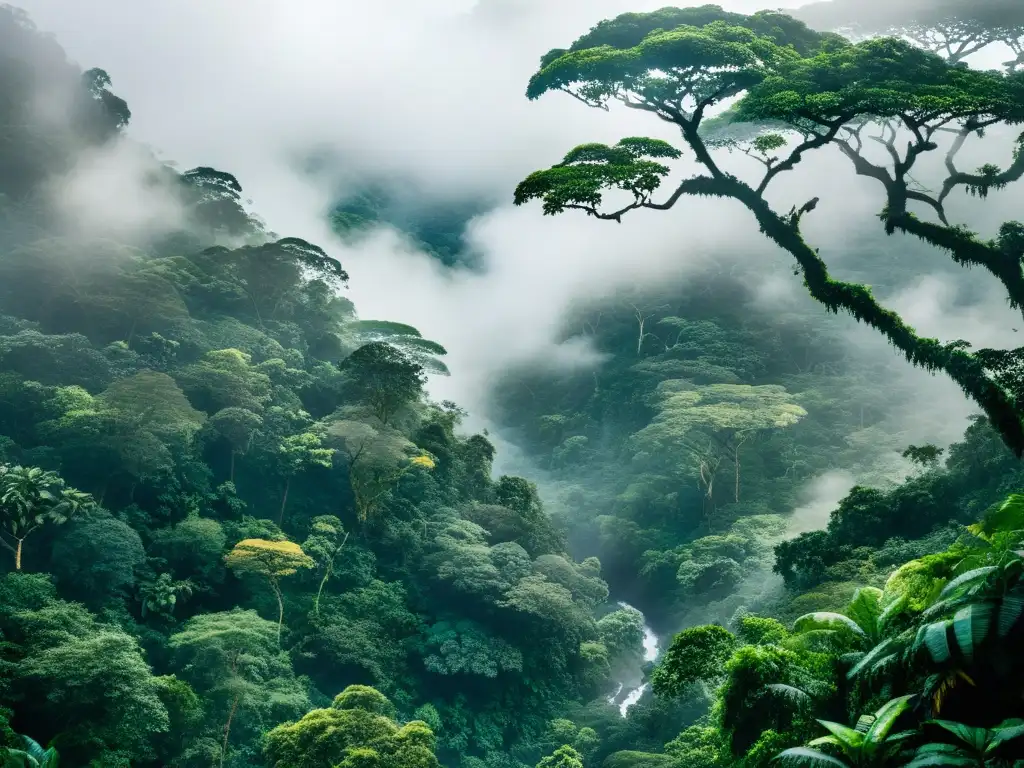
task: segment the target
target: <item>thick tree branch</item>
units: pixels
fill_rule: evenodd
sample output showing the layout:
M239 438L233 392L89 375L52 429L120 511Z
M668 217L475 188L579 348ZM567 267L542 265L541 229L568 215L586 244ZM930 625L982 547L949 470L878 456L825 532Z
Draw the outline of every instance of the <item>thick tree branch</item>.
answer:
M946 226L950 226L946 216L945 209L941 203L929 195L918 191L908 189L906 192L907 199L925 203L934 209L941 222Z
M946 156L946 167L950 174L944 182L942 191L939 197L939 203L943 202L953 190L960 186L982 190L987 193L988 189L997 189L1024 177L1024 133L1018 139L1018 145L1016 149L1013 162L1006 170L989 175L963 173L957 170L955 163L955 158L967 137L963 131L958 136L956 141Z
M816 134L812 139L807 139L792 150L787 158L768 170L756 190L758 194L763 194L773 179L781 173L792 169L801 161L804 154L809 151L823 146L834 140L846 121L845 118L835 122L824 134Z
M961 387L983 410L1003 436L1009 447L1019 456L1024 454L1024 427L1012 401L998 384L989 378L984 367L976 357L956 347L918 336L897 313L880 305L865 286L833 279L820 255L804 241L799 230L799 219L778 215L754 188L731 176L712 178L703 176L685 180L664 204L643 203L633 207L669 209L684 195L714 196L736 200L745 206L755 217L765 235L795 258L803 273L805 283L811 296L832 312L844 311L877 330L913 364L931 371L943 371ZM896 186L886 171L863 161L869 176L888 179L889 188ZM1024 290L1024 278L1019 283Z
M970 232L949 225L944 213L942 194L937 201L926 194L907 189L906 181L901 177L893 178L889 171L865 160L848 141L836 141L837 145L851 161L858 175L874 178L883 184L887 198L885 224L887 233L891 234L898 230L916 237L949 253L954 262L966 267L977 266L984 268L1002 282L1014 307L1024 307L1024 274L1020 261L993 244L983 242ZM907 211L906 204L910 199L928 204L939 214L942 225L923 221ZM1024 173L1023 161L1018 176Z

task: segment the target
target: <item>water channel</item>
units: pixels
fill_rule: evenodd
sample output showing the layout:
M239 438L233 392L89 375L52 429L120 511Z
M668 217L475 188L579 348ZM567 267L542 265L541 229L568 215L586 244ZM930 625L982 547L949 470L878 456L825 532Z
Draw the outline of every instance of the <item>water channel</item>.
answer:
M618 689L608 700L610 704L617 704L621 715L625 717L629 709L638 702L648 688L648 683L643 682L627 689L626 683L619 683ZM645 622L643 629L644 633L643 644L644 653L643 658L644 664L655 661L660 653L659 640L654 631ZM633 608L621 600L618 605L624 608Z

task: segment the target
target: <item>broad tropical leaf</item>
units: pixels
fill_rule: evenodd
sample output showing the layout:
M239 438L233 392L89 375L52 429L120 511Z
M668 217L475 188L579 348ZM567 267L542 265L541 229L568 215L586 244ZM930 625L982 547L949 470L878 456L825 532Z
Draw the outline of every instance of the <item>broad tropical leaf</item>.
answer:
M987 539L997 532L1010 532L1024 529L1024 495L1018 494L1011 494L1001 505L992 507L984 516L982 521L970 527L971 532L983 538Z
M876 718L865 736L866 741L877 743L883 742L887 737L891 729L901 715L907 710L914 695L908 695L891 700L884 705L875 713Z
M961 652L968 662L973 662L975 651L985 640L991 627L994 611L994 607L989 603L974 603L958 611L953 621L954 634Z
M850 679L857 677L866 669L872 666L881 659L887 657L895 648L897 643L892 639L886 639L866 653L847 673L847 677Z
M819 751L805 747L798 747L785 750L775 757L774 761L782 762L792 765L796 768L849 768L848 763Z
M986 754L992 754L1009 742L1024 737L1024 721L1016 719L1006 721L994 729L994 735L986 748Z
M854 748L858 747L864 742L866 735L853 728L834 722L821 720L816 721L825 728L840 741L843 746L849 748Z
M972 586L987 579L988 576L1000 570L997 566L985 566L968 571L955 578L946 584L939 596L940 601L951 596L965 586Z
M848 616L839 613L827 612L816 612L803 615L794 621L794 632L801 633L817 630L848 631L860 637L866 637L866 632L858 623Z
M1001 601L999 608L999 613L997 627L998 638L1003 639L1007 638L1012 631L1017 625L1024 613L1024 598L1014 595L1006 595Z
M857 589L846 611L846 615L868 634L875 636L880 626L880 619L882 615L882 602L883 594L882 590L872 587L864 587Z
M953 656L947 638L947 632L950 622L940 622L921 627L915 641L915 651L925 646L934 662L938 664L943 664Z
M944 729L963 742L969 745L976 750L980 751L984 749L989 737L989 732L984 728L979 728L952 721L937 719L929 722Z

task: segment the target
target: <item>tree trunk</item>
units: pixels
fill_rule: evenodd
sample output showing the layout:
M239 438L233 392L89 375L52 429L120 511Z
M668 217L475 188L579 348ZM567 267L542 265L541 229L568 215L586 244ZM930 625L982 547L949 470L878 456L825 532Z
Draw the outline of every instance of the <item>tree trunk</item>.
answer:
M20 571L22 566L22 560L23 538L17 539L17 543L15 555L15 561L16 571Z
M319 602L323 591L326 584L333 572L334 561L345 545L349 534L347 531L342 541L333 554L330 562L320 583L317 594L314 600L314 612L318 617L319 613Z
M236 453L232 447L230 461L230 471L229 476L230 482L234 483L235 471L235 459Z
M220 758L220 767L223 768L224 762L225 762L228 745L231 724L239 703L240 698L240 694L236 694L224 729L224 735L222 745L222 750Z
M283 597L276 579L271 578L271 585L274 590L279 606L279 621L277 633L278 646L280 647L282 627L283 625Z
M278 518L278 527L282 526L283 522L283 517L285 512L290 486L290 476L286 480L286 484L284 490Z

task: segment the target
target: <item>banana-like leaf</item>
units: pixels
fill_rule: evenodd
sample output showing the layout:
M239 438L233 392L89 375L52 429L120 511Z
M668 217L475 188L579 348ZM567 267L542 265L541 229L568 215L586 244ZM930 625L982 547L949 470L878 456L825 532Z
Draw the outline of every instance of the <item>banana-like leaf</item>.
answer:
M869 668L879 659L885 656L891 652L895 646L895 641L891 639L887 639L877 645L869 651L851 668L847 674L848 679L852 679L860 675L864 670Z
M1014 595L1007 595L1002 598L998 613L997 633L999 638L1003 639L1007 638L1019 621L1024 613L1024 598Z
M872 675L883 674L891 667L898 663L900 657L898 653L893 653L878 659L872 666L871 671Z
M997 566L986 566L968 571L955 578L946 584L939 596L939 601L951 596L956 592L963 588L975 585L977 583L982 582L990 575L999 570Z
M847 631L859 637L867 637L864 629L851 618L843 614L831 612L816 612L803 615L794 621L794 632L799 633L816 630Z
M974 590L965 590L965 591L950 598L942 600L938 600L923 611L920 618L925 621L930 621L941 616L946 616L953 613L960 608L971 603L975 598Z
M866 734L860 732L855 729L835 722L822 720L817 720L818 723L828 731L845 746L855 748L860 746L865 742Z
M987 637L992 624L992 620L995 612L992 603L974 603L958 611L953 621L953 628L957 643L963 655L969 662L973 662L976 649L980 647Z
M805 747L798 747L785 750L775 757L774 761L783 762L798 768L849 768L848 764L839 759L819 751Z
M920 628L915 644L915 651L924 645L927 649L934 663L941 664L949 660L952 656L947 637L947 632L950 622L938 622Z
M890 700L875 712L876 719L864 737L866 741L877 744L883 742L898 719L909 707L914 694Z
M877 627L879 632L883 632L894 618L904 611L909 599L907 594L903 594L885 606L877 620Z

